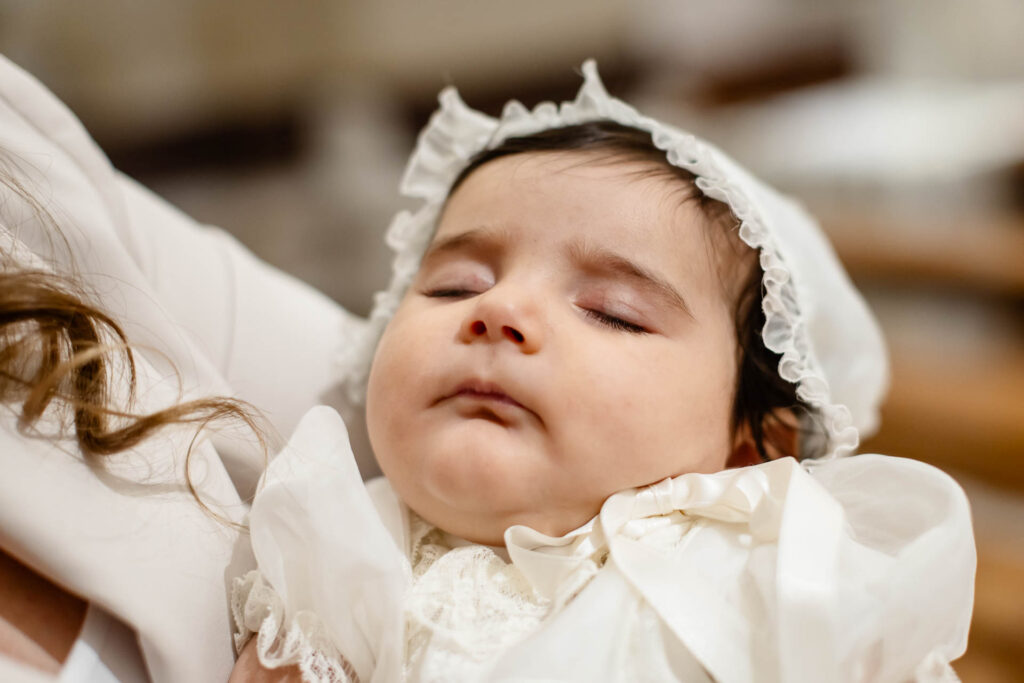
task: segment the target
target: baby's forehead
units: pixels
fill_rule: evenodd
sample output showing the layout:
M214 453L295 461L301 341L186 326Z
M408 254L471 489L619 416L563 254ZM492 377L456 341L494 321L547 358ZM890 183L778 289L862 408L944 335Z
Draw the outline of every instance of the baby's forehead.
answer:
M581 202L603 199L611 193L633 211L643 209L664 214L666 219L686 223L703 217L699 202L694 205L690 202L703 196L689 173L658 160L618 151L598 150L559 150L555 151L535 151L506 155L487 161L462 178L450 193L441 216L442 221L452 203L463 203L463 195L474 194L477 201L482 197L511 197L515 208L517 200L528 201L532 198L547 198L556 193L561 202L571 204L574 198Z
M602 149L533 151L511 154L487 162L471 173L467 178L490 166L503 163L514 167L513 175L524 177L533 177L551 174L559 174L599 180L611 183L636 184L651 192L677 193L682 192L689 196L702 194L695 184L695 176L684 170L671 165L660 151L655 150L651 153L632 150Z
M689 172L671 165L660 151L645 152L600 150L579 150L534 151L507 155L488 161L465 176L450 195L438 222L435 234L466 220L492 219L499 212L521 213L540 204L540 210L562 211L571 215L574 209L586 209L596 200L606 212L619 213L630 219L639 214L644 219L666 224L679 236L680 250L694 235L698 237L717 268L729 275L739 261L744 272L754 252L738 236L739 223L727 205L704 195ZM623 238L634 223L625 219L622 223Z
M731 305L749 269L745 257L753 252L737 238L733 222L723 222L713 206L719 203L705 198L689 175L675 174L667 162L599 151L546 151L512 154L485 162L466 176L449 198L427 254L455 250L495 253L507 247L537 242L547 249L563 251L570 263L586 262L585 254L612 253L638 263L646 262L665 275L682 283L700 281L700 288ZM543 235L534 230L540 225Z

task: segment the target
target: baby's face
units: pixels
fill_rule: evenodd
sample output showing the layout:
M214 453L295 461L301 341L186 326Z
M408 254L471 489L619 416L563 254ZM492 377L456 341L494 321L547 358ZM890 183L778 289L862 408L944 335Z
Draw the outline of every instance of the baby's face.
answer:
M498 545L507 526L523 523L550 535L560 535L587 522L610 494L687 472L713 472L723 469L734 447L730 419L737 360L732 307L719 276L707 224L694 202L678 202L679 181L635 173L646 169L642 163L602 163L582 152L514 155L491 161L472 173L451 197L417 277L380 341L370 376L367 415L372 445L382 468L400 497L427 521L472 541Z

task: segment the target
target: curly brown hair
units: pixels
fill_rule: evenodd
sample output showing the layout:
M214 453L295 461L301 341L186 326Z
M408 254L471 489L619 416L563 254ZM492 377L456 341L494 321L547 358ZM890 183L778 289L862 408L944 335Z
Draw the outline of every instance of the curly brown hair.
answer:
M18 430L26 436L44 438L72 437L82 457L102 465L101 457L129 450L169 425L193 425L197 435L209 422L238 421L252 430L266 456L267 450L261 418L249 403L229 397L213 397L181 402L153 412L135 411L137 382L135 354L122 327L88 296L73 274L58 274L48 269L18 264L10 253L0 253L0 402L16 412ZM48 236L51 241L63 240L58 224L12 174L0 172L0 184L29 206L38 219L50 228ZM190 493L205 511L222 521L231 523L204 503L189 474L194 438L185 459L184 481ZM57 418L58 432L45 434L38 429L45 414Z

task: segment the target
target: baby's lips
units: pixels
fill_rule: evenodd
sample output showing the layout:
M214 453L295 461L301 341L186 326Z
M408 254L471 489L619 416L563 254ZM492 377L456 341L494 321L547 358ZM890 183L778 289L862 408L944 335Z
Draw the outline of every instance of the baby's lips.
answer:
M452 396L458 396L462 395L476 397L486 400L493 400L504 403L509 403L522 408L524 407L520 402L508 394L502 386L494 382L485 381L474 379L469 379L460 383L452 394Z
M507 405L527 412L540 420L539 415L533 410L519 401L516 396L505 389L503 385L493 381L476 378L468 378L459 382L437 402L462 397L486 403L492 403L500 405Z

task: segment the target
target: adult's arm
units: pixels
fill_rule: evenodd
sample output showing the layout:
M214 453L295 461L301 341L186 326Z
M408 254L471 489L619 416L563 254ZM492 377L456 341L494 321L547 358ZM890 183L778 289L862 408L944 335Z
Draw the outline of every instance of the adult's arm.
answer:
M4 655L44 672L56 674L70 651L85 615L86 604L80 599L65 591L27 567L0 549L0 655Z
M86 294L122 325L136 352L140 379L137 409L145 412L198 396L234 395L264 407L281 433L290 431L289 417L302 411L329 381L329 339L309 354L293 348L289 358L250 341L267 330L285 347L295 347L302 332L322 340L346 315L329 301L256 261L226 236L201 228L116 173L74 116L36 80L0 56L0 176L0 248L11 265L73 275ZM20 434L9 411L1 411L0 446L6 484L0 486L0 548L66 592L99 607L137 632L140 649L154 682L225 680L233 663L223 581L233 557L235 531L205 514L181 485L185 454L191 450L200 494L231 519L240 522L245 509L236 490L242 468L258 474L262 459L228 458L205 438L193 442L190 430L168 430L95 468L60 444ZM259 299L234 300L253 282L264 287ZM262 396L244 384L248 381L274 389ZM187 289L189 282L207 282L205 287ZM305 371L307 361L319 368L317 374ZM173 244L195 247L172 252Z

